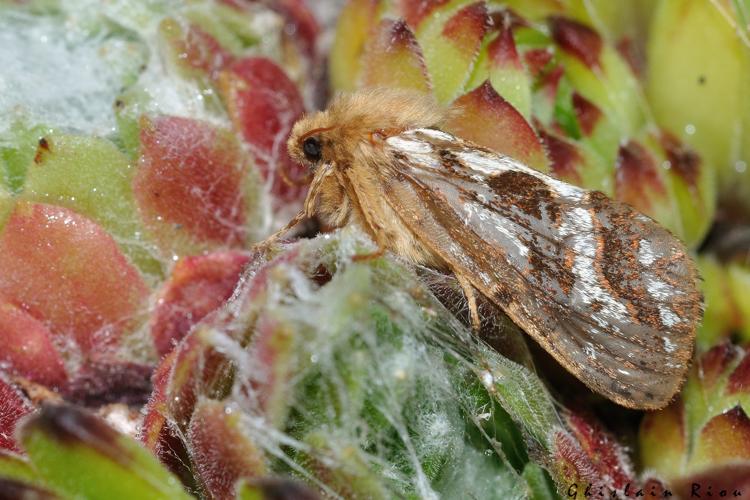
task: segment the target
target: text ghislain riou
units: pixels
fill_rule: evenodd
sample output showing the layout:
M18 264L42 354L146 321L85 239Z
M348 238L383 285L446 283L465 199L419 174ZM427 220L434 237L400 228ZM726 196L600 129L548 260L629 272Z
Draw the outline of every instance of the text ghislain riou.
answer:
M620 498L624 497L629 498L660 498L673 497L673 493L668 489L661 489L654 485L647 491L641 488L637 489L632 488L630 482L623 489L614 489L602 486L596 486L590 483L583 488L577 483L571 483L567 490L567 497L571 499L586 498ZM691 489L690 498L736 498L744 496L742 490L736 489L715 489L711 485L705 486L699 483L691 483Z

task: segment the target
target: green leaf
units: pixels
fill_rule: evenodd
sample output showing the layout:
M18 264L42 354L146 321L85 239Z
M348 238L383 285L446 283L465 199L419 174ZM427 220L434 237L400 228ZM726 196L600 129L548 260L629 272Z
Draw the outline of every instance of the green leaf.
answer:
M486 6L481 1L466 6L459 4L456 8L454 0L440 10L441 14L428 16L417 30L417 39L423 49L426 64L432 80L435 95L439 103L447 104L461 94L469 80L478 56L488 26Z
M522 475L530 491L528 498L531 500L556 500L560 497L555 486L550 477L544 469L535 463L528 463L524 469Z
M311 490L299 483L289 480L281 479L263 478L265 479L243 480L239 481L237 485L237 492L236 496L237 500L277 500L281 499L306 500L319 500L320 497Z
M98 222L115 238L122 249L142 271L154 277L161 277L161 264L154 258L155 250L146 239L140 221L131 186L135 165L111 142L105 139L56 133L52 133L40 139L34 155L27 168L25 184L19 198L31 201L53 204L69 208Z
M20 426L20 439L34 466L49 485L68 496L78 498L132 499L137 498L160 499L192 499L183 489L178 479L161 466L157 459L131 438L117 432L100 419L76 407L68 405L47 405Z
M41 138L52 131L42 126L27 127L20 123L15 123L10 128L9 137L3 140L7 145L0 147L0 157L1 179L6 187L13 192L21 191L25 179L28 166L33 162Z
M15 203L13 196L0 184L0 230L1 232L8 218L13 210Z
M34 484L43 484L42 480L31 464L26 458L4 451L0 451L0 478L19 481Z

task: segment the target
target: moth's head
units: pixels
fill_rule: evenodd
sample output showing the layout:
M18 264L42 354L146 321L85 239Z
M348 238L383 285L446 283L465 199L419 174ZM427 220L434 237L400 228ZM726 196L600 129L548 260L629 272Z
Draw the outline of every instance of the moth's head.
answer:
M341 94L334 99L326 110L306 116L296 123L288 141L288 149L292 158L314 170L324 163L344 164L353 160L352 156L360 146L373 145L373 138L396 134L408 129L433 127L443 121L445 113L436 103L433 97L419 92L398 89L374 88L350 94Z
M287 142L288 151L292 159L314 171L321 165L335 160L333 148L335 139L335 127L330 118L329 113L324 111L303 117L294 126Z

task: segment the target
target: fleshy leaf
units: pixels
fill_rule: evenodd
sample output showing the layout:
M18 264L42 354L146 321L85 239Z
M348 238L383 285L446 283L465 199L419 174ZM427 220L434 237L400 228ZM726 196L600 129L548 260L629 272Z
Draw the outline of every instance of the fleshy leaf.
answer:
M0 296L0 341L4 347L0 352L0 361L8 372L25 377L37 383L50 387L63 387L67 379L67 374L59 353L52 342L52 334L43 323L9 302L4 302Z
M635 476L632 465L629 460L625 449L610 432L606 430L603 426L593 415L580 412L568 411L563 414L568 427L576 438L584 453L585 458L596 471L598 486L604 486L610 489L620 490L630 483L635 483Z
M0 450L5 450L19 452L20 450L16 442L15 431L18 421L24 416L32 412L33 408L31 404L22 393L2 376L0 376ZM0 475L4 475L5 467L10 467L5 460L0 461Z
M249 161L231 133L205 122L181 117L161 116L153 119L144 118L141 127L142 150L138 170L133 182L133 189L142 216L167 255L189 253L191 248L210 246L241 246L249 236L248 219L253 208L252 182Z
M7 137L4 139L10 143L0 146L0 181L0 189L6 189L10 192L17 192L22 189L25 179L27 169L32 163L38 152L39 141L51 131L42 126L28 127L20 123L13 123Z
M685 455L687 451L687 430L683 415L683 408L681 403L674 403L663 410L647 413L641 423L639 433L640 455L644 467L654 471L662 477L668 479L680 474L684 467Z
M583 135L588 136L592 134L602 117L602 111L594 104L576 92L574 92L572 96L572 102L580 129Z
M227 50L211 35L196 25L189 25L184 28L179 21L173 18L167 17L159 23L159 33L163 40L171 50L172 62L187 76L195 76L213 79L217 77L222 68L233 61L234 57L232 53Z
M709 165L689 147L667 132L661 132L658 136L658 145L665 154L666 160L664 164L669 166L666 177L669 182L671 196L676 202L681 221L681 228L677 232L690 248L700 244L708 232L713 221L716 207L716 191L715 176L711 165Z
M122 333L136 325L149 291L139 273L126 259L111 236L91 220L67 209L50 205L18 202L0 237L0 293L43 321L53 335L72 338L86 353L95 347L116 342Z
M645 213L653 213L653 198L664 198L667 193L657 160L651 152L638 142L632 141L620 146L616 166L616 175L615 192L617 199L629 204Z
M738 329L740 337L744 342L750 342L750 298L747 293L750 286L750 269L745 265L738 263L728 265L729 284L736 307L739 322Z
M0 186L0 232L3 228L14 207L16 201L14 198L4 187Z
M67 401L91 407L96 407L107 404L116 403L138 406L145 404L151 391L151 384L150 377L154 367L149 365L135 362L126 361L111 353L93 355L71 378L63 393Z
M411 27L415 28L419 26L423 20L431 14L435 10L451 2L448 0L421 0L417 1L409 0L397 0L398 10L401 15Z
M265 2L273 9L282 14L286 21L285 31L288 33L293 33L295 38L299 43L306 56L314 61L316 54L318 37L321 30L315 16L305 0L273 0Z
M188 435L196 470L200 476L203 484L213 498L229 498L234 491L237 480L241 478L251 478L263 476L267 469L263 452L249 440L242 430L241 420L243 416L238 409L215 401L205 400L198 403L193 416Z
M445 125L446 130L476 143L512 157L530 166L542 171L548 171L548 162L539 139L530 125L514 107L497 93L489 82L485 82L483 85L456 100L453 105L456 110Z
M126 254L145 272L156 278L161 275L161 266L155 259L151 245L146 239L138 217L131 184L134 171L132 163L112 142L99 138L53 133L40 138L33 160L28 167L23 191L18 198L41 203L49 203L66 207L94 220L112 235Z
M558 135L551 131L544 129L542 125L537 125L537 129L550 161L552 173L559 179L590 189L600 190L611 197L613 190L612 176L614 169L612 165L606 164L596 152L584 142L576 142Z
M646 123L646 108L643 102L639 83L629 66L614 48L604 42L599 34L587 25L570 19L555 17L550 20L553 38L558 47L557 58L565 69L565 77L578 95L598 108L603 113L603 119L599 121L598 131L593 132L592 140L598 151L606 161L614 161L618 147L624 139L636 135Z
M431 77L435 95L439 103L447 104L460 95L469 79L489 25L489 19L485 2L477 2L460 9L446 21L444 15L427 17L417 31L417 38L424 51L425 61Z
M750 355L746 353L742 360L731 373L727 382L726 393L731 396L737 394L739 395L750 396Z
M49 405L23 423L20 432L21 441L37 471L51 486L72 497L123 499L141 498L164 499L187 499L191 498L182 488L178 480L161 467L154 457L132 439L114 430L100 419L73 406L61 405L57 406Z
M230 297L244 267L249 262L249 255L238 252L216 252L206 255L181 258L174 267L171 275L160 294L152 320L151 333L159 354L163 355L170 351L188 332L190 328L219 307Z
M696 470L709 468L719 463L736 460L746 462L750 467L750 420L740 405L715 416L703 427L696 441L690 466Z
M591 69L598 69L601 65L600 56L602 51L603 41L601 37L595 30L581 23L568 19L560 17L552 17L550 21L552 37L559 46L564 50L570 53Z
M738 328L740 319L732 292L729 278L726 268L712 255L699 255L696 260L702 281L701 290L703 294L705 307L704 318L698 330L696 338L698 351L702 352L707 350L729 336L733 330Z
M148 403L144 409L145 415L139 434L139 438L146 448L150 451L172 472L179 477L184 484L194 488L198 487L192 468L190 456L187 445L181 438L181 433L175 421L171 418L167 402L170 380L177 355L177 349L165 356L153 375L153 391Z
M247 480L243 480L238 483L236 496L238 500L318 500L320 497L311 490L304 486L293 481L281 479L265 479Z
M403 20L383 20L372 33L364 53L362 83L367 86L387 86L429 92L430 88L429 78L422 53L413 32Z
M300 201L304 197L308 180L306 169L292 161L288 154L286 140L295 122L302 116L304 109L302 98L295 84L278 65L269 59L261 57L250 57L237 60L222 73L219 80L222 96L235 127L240 130L245 142L249 145L256 164L264 178L271 186L271 193L283 202Z
M508 23L496 27L496 34L493 38L489 38L479 56L472 77L466 88L473 89L482 84L488 79L496 91L516 108L528 121L531 117L531 80L528 73L522 63L515 44L512 30Z
M362 66L362 57L368 38L378 19L384 4L383 0L349 0L339 14L335 38L330 52L329 63L330 78L333 89L340 91L353 91L356 87L360 77Z
M750 51L738 31L745 22L740 19L731 19L734 9L730 4L738 5L743 2L714 3L689 0L676 0L657 3L650 30L651 35L648 40L648 71L647 93L655 117L659 124L699 152L709 167L716 169L722 193L746 206L750 193L750 176L747 171L749 145L747 132L750 107L746 95L750 65Z

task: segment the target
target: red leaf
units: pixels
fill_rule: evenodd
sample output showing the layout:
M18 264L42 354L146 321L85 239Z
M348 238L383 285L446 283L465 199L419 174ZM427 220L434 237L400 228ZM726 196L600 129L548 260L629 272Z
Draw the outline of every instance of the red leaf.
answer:
M168 116L161 116L151 120L143 118L140 135L142 148L139 169L134 180L134 193L144 218L158 233L160 221L178 225L203 242L207 241L232 246L240 246L245 240L245 204L243 186L247 173L248 165L237 143L230 134L207 123L187 118Z
M446 130L471 141L512 157L530 166L543 170L547 170L547 159L539 139L530 125L516 109L496 92L487 80L483 85L457 99L453 105L456 111L445 125Z
M584 135L587 136L591 135L602 116L601 110L594 104L582 96L578 92L574 92L572 101L579 125Z
M402 20L384 20L377 26L366 47L363 62L363 83L368 86L388 86L429 92L431 88L423 54L414 34L406 23Z
M660 137L660 141L670 163L670 168L674 170L690 187L696 188L701 169L701 159L698 154L680 141L677 137L666 131L661 131Z
M580 169L584 159L574 143L568 141L550 132L545 131L542 126L538 126L537 129L542 142L546 149L551 162L551 168L556 177L565 181L580 185L581 182Z
M649 193L645 188L650 188L651 191L664 195L666 191L658 172L655 159L647 149L640 144L632 140L620 146L616 163L616 176L615 191L617 199L633 206L643 211L647 211L651 204Z
M524 60L532 78L536 80L543 74L546 73L547 69L553 58L553 54L550 50L545 48L546 49L532 49L524 52Z
M698 358L698 368L697 372L703 385L707 390L711 390L715 385L719 378L725 374L729 367L738 357L741 351L728 341L715 346Z
M508 67L517 70L523 70L523 66L520 59L513 36L513 33L510 27L500 26L498 29L499 33L497 37L491 42L487 49L492 65L500 69Z
M286 141L293 125L302 115L304 111L302 98L296 86L279 66L269 59L260 57L248 57L237 61L226 69L220 77L220 87L231 118L237 128L241 130L245 142L250 145L257 165L266 180L272 179L271 192L282 200L289 201L301 200L306 192L308 173L305 168L293 162L289 156L286 147Z
M159 301L153 317L151 332L158 352L162 355L170 351L188 332L195 324L220 306L231 296L242 270L249 260L249 255L237 252L216 252L207 255L183 258L175 266L160 295Z
M732 372L728 380L726 392L730 394L742 393L746 394L750 393L750 354L746 351L740 363Z
M305 0L276 0L267 2L269 6L284 16L286 20L286 27L287 33L292 33L299 41L302 48L305 53L309 58L314 59L316 55L317 40L320 29L315 17L307 6Z
M234 56L221 45L213 36L194 25L190 25L185 38L182 42L181 46L182 60L191 67L197 69L205 71L211 78L216 78L219 71L234 60Z
M424 18L428 16L432 11L448 3L450 0L399 0L398 5L402 16L411 27L416 28Z
M265 458L262 450L256 446L242 430L242 421L240 417L227 411L223 403L204 399L198 404L189 429L189 436L193 458L198 472L212 498L233 498L236 481L242 478L256 478L266 474Z
M8 365L11 373L25 377L37 383L50 387L63 387L67 380L67 374L61 358L51 339L51 333L44 324L21 309L5 301L0 298L0 340L4 346L0 351L0 362Z
M110 354L92 357L72 378L64 392L67 401L91 407L114 403L120 403L135 406L140 406L146 403L152 388L151 381L153 366L118 359Z
M487 31L490 20L488 15L486 3L482 2L476 2L460 10L445 23L442 32L443 36L457 46L462 53L467 54L474 54Z
M0 450L7 450L21 453L15 439L15 428L17 423L23 416L30 413L33 409L29 401L14 387L2 377L0 377Z
M93 348L115 342L124 331L131 327L145 303L148 289L139 273L126 259L111 236L94 222L68 209L49 205L18 202L6 225L0 240L0 293L45 323L53 335L74 338L85 353Z
M566 421L592 465L597 471L600 481L606 481L606 486L611 489L622 489L628 484L634 482L634 476L630 462L624 449L611 433L606 430L599 421L589 414L577 413L568 410L565 415Z
M573 20L561 17L553 16L550 20L552 36L555 41L562 49L578 58L581 62L590 68L598 68L600 65L600 54L603 46L603 42L599 34L591 28L583 24Z

